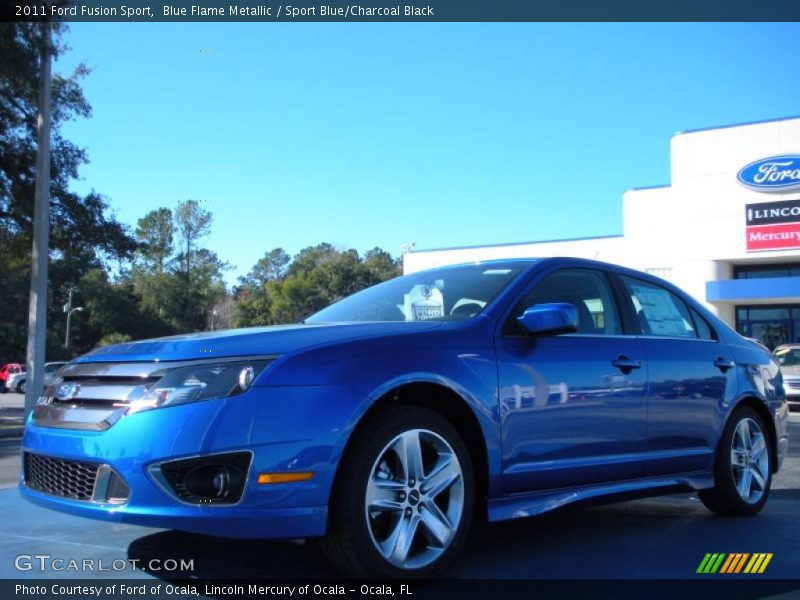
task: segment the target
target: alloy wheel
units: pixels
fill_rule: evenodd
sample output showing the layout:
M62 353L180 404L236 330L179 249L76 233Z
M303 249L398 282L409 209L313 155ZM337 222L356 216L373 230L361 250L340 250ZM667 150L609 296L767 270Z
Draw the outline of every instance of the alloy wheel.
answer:
M396 567L404 569L419 569L431 564L444 553L456 535L464 510L464 477L457 455L449 443L437 433L424 429L412 429L397 435L381 451L370 472L365 499L365 514L372 543L383 558Z
M754 420L748 417L741 420L737 425L733 435L731 446L731 467L733 474L735 487L741 499L749 504L754 504L758 502L765 492L769 476L769 453L767 449L767 441L759 424Z

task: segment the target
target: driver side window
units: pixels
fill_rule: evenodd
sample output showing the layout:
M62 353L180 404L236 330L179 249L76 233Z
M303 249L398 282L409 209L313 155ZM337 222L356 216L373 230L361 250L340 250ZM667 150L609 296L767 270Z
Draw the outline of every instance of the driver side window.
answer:
M621 335L620 319L606 277L602 272L589 269L564 269L548 275L531 290L517 306L505 331L512 335L524 334L516 320L526 309L536 304L555 303L568 303L575 306L578 316L578 333L594 335Z

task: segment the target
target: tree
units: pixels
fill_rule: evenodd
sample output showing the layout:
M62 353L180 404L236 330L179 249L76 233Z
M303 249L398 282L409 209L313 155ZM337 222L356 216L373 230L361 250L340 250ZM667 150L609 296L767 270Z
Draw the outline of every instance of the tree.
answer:
M276 251L269 252L257 264L237 291L233 322L238 326L276 324L296 322L346 296L372 285L399 275L398 263L379 247L369 251L362 260L355 250L338 251L330 244L325 243L302 249L278 276L264 277L266 259Z
M191 271L193 263L197 256L196 250L200 239L209 234L212 217L210 212L202 208L197 200L190 199L178 204L175 213L175 223L181 242L181 252L178 258L181 264L181 271L186 273Z
M34 195L40 42L40 23L0 23L0 127L0 274L0 304L4 310L3 324L0 328L0 354L22 359L25 345ZM90 72L84 65L80 65L68 76L53 74L51 133L50 236L51 262L49 271L48 354L56 353L63 336L64 319L59 310L66 299L66 290L91 269L102 267L108 259L128 259L136 248L135 242L125 227L108 214L108 201L95 191L83 197L70 191L70 185L87 159L86 152L62 135L62 123L79 117L86 118L91 115L91 108L80 86L80 80ZM64 26L53 22L54 57L62 55L67 49L62 40Z
M140 255L146 266L159 273L163 273L166 262L173 252L173 239L174 227L172 211L168 208L161 208L151 211L139 219L135 234L136 238L140 245Z
M402 270L399 259L393 259L389 253L377 247L366 252L364 260L364 264L370 274L373 283L377 283L383 281L396 277L402 274Z
M213 216L193 199L178 203L174 211L164 207L151 211L139 220L136 233L141 245L137 261L131 274L131 282L139 300L139 310L157 322L163 334L199 331L212 325L212 309L227 296L221 272L228 267L216 254L201 245L202 238L209 233Z
M260 287L266 284L266 282L276 280L282 277L285 273L287 267L291 261L291 257L281 248L277 247L265 253L264 257L258 260L247 276L241 279L242 283L254 287Z

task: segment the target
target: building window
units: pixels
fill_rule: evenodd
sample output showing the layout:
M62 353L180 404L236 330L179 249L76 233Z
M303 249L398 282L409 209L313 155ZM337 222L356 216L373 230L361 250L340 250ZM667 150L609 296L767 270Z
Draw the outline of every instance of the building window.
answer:
M736 327L738 332L744 336L754 338L772 350L779 344L800 342L800 305L756 305L752 306L736 306Z
M793 277L800 276L800 263L789 263L785 264L758 265L738 266L734 267L734 279L770 278Z

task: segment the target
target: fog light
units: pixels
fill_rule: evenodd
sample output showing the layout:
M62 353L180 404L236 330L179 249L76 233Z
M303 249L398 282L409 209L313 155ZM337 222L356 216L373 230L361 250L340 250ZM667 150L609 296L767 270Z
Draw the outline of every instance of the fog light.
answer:
M184 483L187 492L200 498L219 499L226 498L231 494L231 490L240 490L242 483L243 477L240 471L233 466L224 465L206 465L195 468L187 474Z
M243 494L252 457L251 451L236 451L203 456L172 460L151 465L147 468L160 486L183 502L208 505L223 504L233 504L239 502Z

